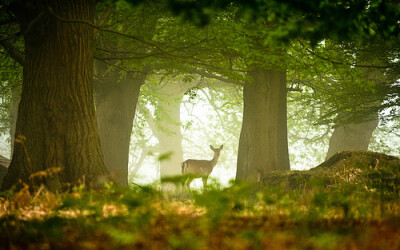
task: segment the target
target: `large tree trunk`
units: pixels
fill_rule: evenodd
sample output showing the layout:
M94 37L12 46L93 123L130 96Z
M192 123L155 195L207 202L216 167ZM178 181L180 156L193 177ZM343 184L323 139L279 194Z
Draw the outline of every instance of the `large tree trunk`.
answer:
M335 128L329 142L329 148L326 156L326 160L335 154L342 151L349 150L367 150L369 145L370 140L373 132L378 125L378 117L376 116L373 120L357 124L355 123L346 124Z
M132 62L120 60L107 60L107 64L96 59L95 64L95 73L97 77L95 84L96 111L99 127L100 138L105 162L111 174L120 185L128 186L129 158L129 151L132 129L141 85L144 84L150 68L148 64L138 65L132 66ZM142 5L136 8L130 9L122 12L118 11L116 15L126 15L127 19L126 26L121 24L115 24L113 21L107 22L107 18L111 13L111 8L107 9L99 20L99 23L110 25L115 25L125 33L130 33L132 32L146 40L151 40L156 30L158 15L154 15L152 5ZM111 51L130 51L133 53L143 54L152 52L141 42L135 44L132 40L128 43L120 37L111 38L107 36L100 36L97 42L101 48ZM142 73L127 73L122 79L120 73L119 66L136 72L142 69ZM136 27L134 31L131 28L133 22ZM115 67L108 67L109 64L117 66Z
M14 6L16 15L20 22L25 41L25 60L23 76L23 86L16 127L16 138L13 157L8 173L4 180L3 188L9 188L20 180L30 183L29 176L33 173L56 167L63 169L51 178L47 178L45 182L49 188L58 188L60 183L78 184L83 180L89 183L95 181L99 176L108 174L101 151L93 99L93 29L88 25L77 22L64 22L47 13L46 9L51 8L54 13L64 19L71 20L83 20L93 23L95 6L94 0L79 1L55 0L37 3L20 1Z
M243 90L244 100L243 123L239 142L237 171L236 178L251 181L260 181L265 174L274 170L290 170L288 150L287 133L286 86L286 72L278 70L271 70L255 69L249 74L255 81L245 85Z
M117 183L126 186L128 185L128 175L129 149L133 123L140 90L140 87L144 82L146 78L146 73L130 74L120 80L118 72L111 72L106 76L102 77L96 84L96 111L99 128L99 132L105 163Z

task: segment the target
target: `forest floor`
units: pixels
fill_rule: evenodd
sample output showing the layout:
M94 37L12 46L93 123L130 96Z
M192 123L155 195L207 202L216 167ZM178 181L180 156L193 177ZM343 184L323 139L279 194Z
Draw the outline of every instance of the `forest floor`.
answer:
M128 188L122 188L107 184L102 190L93 190L83 187L77 187L67 193L58 194L50 193L42 186L32 192L28 186L17 192L8 191L0 194L0 249L400 249L400 160L394 157L370 152L344 152L333 157L323 164L308 171L276 172L264 177L263 183L253 184L241 182L232 183L228 188L210 184L206 191L198 190L171 193L159 191L158 185Z

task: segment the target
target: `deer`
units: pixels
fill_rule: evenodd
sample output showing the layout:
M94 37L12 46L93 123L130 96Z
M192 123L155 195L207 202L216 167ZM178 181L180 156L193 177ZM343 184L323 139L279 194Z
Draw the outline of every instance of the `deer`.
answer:
M182 162L181 166L182 170L182 174L185 174L189 176L186 180L186 185L189 191L190 189L190 185L194 178L202 178L203 186L204 190L206 188L208 176L210 175L213 169L216 165L217 164L220 153L220 152L223 148L223 144L219 148L215 148L211 145L210 144L210 149L214 151L214 157L210 160L201 160L189 159L183 162Z

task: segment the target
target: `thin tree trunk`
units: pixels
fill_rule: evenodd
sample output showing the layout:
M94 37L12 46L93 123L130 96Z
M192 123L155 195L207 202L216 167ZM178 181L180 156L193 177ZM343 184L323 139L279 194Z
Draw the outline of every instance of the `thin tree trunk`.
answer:
M46 9L50 8L60 17L70 20L83 20L93 23L95 6L94 0L77 1L54 0L47 2L41 2L36 5L25 1L19 1L15 8L15 12L20 23L25 42L25 60L23 76L23 86L16 127L16 138L13 157L9 170L2 187L6 189L17 183L19 179L25 182L32 183L29 177L33 173L57 167L61 168L61 172L55 174L44 181L50 189L58 189L61 183L79 184L83 181L90 183L96 181L99 176L109 175L104 163L100 146L93 99L93 30L90 26L80 23L63 22L48 13Z
M14 148L16 124L18 113L18 107L21 97L20 86L21 88L20 84L13 86L12 91L11 106L9 110L10 124L10 129L11 147L11 151L10 160L12 157L12 155Z
M183 153L182 142L183 138L181 130L180 117L180 107L184 93L189 89L196 85L196 80L189 83L180 82L176 78L170 81L165 83L156 91L158 95L158 105L156 109L157 116L161 119L149 119L149 124L159 142L158 147L160 156L164 156L160 161L160 178L181 174L181 164L183 161Z
M169 176L177 175L181 174L181 169L180 165L183 161L182 136L180 122L180 106L182 98L182 93L167 100L160 100L158 108L161 108L165 114L166 119L162 119L159 124L160 130L156 134L159 142L158 146L160 155L166 155L168 156L160 161L160 176L161 178Z
M290 170L288 150L287 133L286 87L286 72L278 70L273 70L255 69L249 74L255 81L245 85L243 90L244 100L243 123L239 142L237 171L236 178L251 181L260 181L265 174L274 170Z

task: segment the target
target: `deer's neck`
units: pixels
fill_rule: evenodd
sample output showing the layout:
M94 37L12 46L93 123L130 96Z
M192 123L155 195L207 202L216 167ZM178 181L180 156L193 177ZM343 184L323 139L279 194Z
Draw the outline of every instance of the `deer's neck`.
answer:
M212 160L209 162L211 162L211 166L214 167L215 167L216 163L217 164L219 156L215 154L214 155L214 156Z

